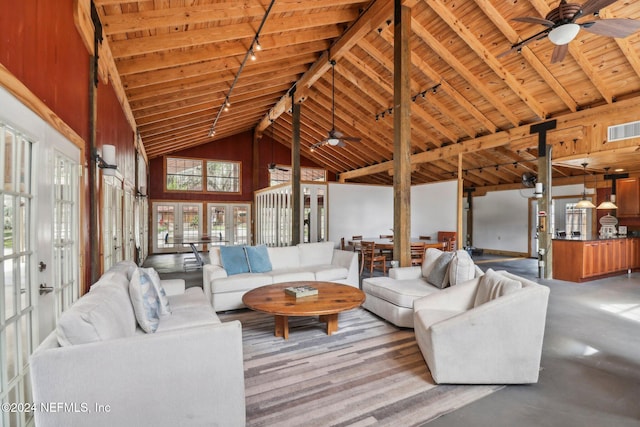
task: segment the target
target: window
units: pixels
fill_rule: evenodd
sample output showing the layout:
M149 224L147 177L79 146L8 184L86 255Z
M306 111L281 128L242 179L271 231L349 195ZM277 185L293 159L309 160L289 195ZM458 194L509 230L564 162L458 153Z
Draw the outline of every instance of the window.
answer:
M577 232L583 236L587 236L587 226L588 222L587 213L587 209L581 208L576 208L576 203L567 203L565 210L566 232L569 236Z
M166 189L169 191L179 191L236 193L240 193L241 184L240 179L240 162L193 159L179 158L172 158L170 157L166 159ZM206 161L206 168L203 169L203 165ZM206 188L202 184L206 182Z
M225 192L240 193L240 162L211 161L207 161L207 191L212 192Z
M203 187L203 181L202 160L195 159L173 158L167 158L166 163L166 186L168 191L202 191Z
M270 172L270 186L272 186L291 181L291 167L278 165L278 168ZM326 170L317 168L301 167L301 181L326 181Z

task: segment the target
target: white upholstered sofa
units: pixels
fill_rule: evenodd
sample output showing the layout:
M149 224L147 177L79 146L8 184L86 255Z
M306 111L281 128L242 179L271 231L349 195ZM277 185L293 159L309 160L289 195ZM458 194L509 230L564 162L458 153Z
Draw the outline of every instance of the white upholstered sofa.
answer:
M121 262L106 272L90 290L61 315L57 327L38 347L30 358L31 379L34 402L45 405L35 413L36 425L40 427L57 426L192 426L243 426L245 422L245 399L241 324L237 321L221 323L200 287L186 289L182 279L160 282L164 295L157 303L170 313L148 317L142 324L136 315L136 308L149 309L149 302L132 294L131 286L142 283L148 291L152 270L143 274L133 262ZM156 332L147 333L143 331L151 322ZM55 403L51 410L46 410L46 405Z
M414 301L414 327L416 339L434 380L438 383L487 384L515 384L534 383L538 380L549 293L549 288L505 271L495 272L490 269L482 276Z
M203 265L203 288L210 298L215 311L222 311L243 308L242 297L249 290L269 284L293 281L328 281L359 287L358 263L357 252L335 249L334 242L321 242L317 243L308 243L285 247L246 246L245 251L247 266L242 265L242 247L224 247L212 246L209 251L210 263ZM237 256L227 262L224 251L235 251ZM230 274L230 263L234 263L234 274Z
M367 295L363 307L399 327L413 327L414 301L428 294L439 292L448 286L452 286L483 274L481 269L477 267L466 251L444 252L435 248L428 248L425 252L425 256L422 266L394 268L390 269L388 277L378 277L362 279L362 290Z

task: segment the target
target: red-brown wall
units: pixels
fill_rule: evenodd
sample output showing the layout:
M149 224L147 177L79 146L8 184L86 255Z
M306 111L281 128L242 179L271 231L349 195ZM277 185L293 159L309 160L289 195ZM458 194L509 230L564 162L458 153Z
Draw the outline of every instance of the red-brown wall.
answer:
M291 165L291 154L289 148L275 142L272 149L271 140L268 136L263 136L259 143L259 155L258 184L253 184L253 132L250 131L203 145L173 153L169 156L180 157L238 161L242 162L241 168L242 190L240 194L214 194L203 192L166 192L164 178L164 156L150 160L150 183L149 194L151 199L158 200L194 200L236 202L252 202L254 191L268 186L268 164L272 162L287 165ZM308 167L320 167L307 158L301 158L301 165ZM335 180L335 175L331 174L328 180Z
M89 64L89 55L76 29L73 19L73 0L0 0L0 62L78 134L87 142L89 133L88 112Z

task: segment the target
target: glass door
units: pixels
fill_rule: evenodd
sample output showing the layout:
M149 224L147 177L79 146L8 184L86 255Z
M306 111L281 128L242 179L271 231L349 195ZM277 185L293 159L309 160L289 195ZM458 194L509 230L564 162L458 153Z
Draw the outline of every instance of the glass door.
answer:
M208 218L207 231L210 237L212 244L219 242L219 244L233 245L250 244L251 240L250 232L251 226L250 204L214 204L210 203L207 210L208 214Z
M186 243L190 241L198 241L202 234L202 206L198 203L179 203L153 202L153 249L154 253L161 253L184 252L191 249ZM199 250L203 245L198 245Z

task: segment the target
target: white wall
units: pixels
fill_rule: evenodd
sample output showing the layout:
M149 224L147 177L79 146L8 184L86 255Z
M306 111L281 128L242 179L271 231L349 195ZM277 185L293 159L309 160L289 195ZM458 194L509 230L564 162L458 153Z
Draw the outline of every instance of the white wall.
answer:
M473 246L478 248L501 251L529 253L528 238L530 232L529 217L529 198L533 194L533 189L523 189L521 190L499 191L489 193L485 196L473 198ZM583 188L581 184L552 188L552 197L581 194Z
M376 185L329 183L329 224L329 240L338 243L343 236L347 241L354 235L361 235L365 237L376 237L382 234L392 234L393 224L393 187ZM457 184L456 180L438 183L418 185L411 188L411 235L415 237L422 235L431 235L435 238L437 231L455 231L456 221L456 204Z

